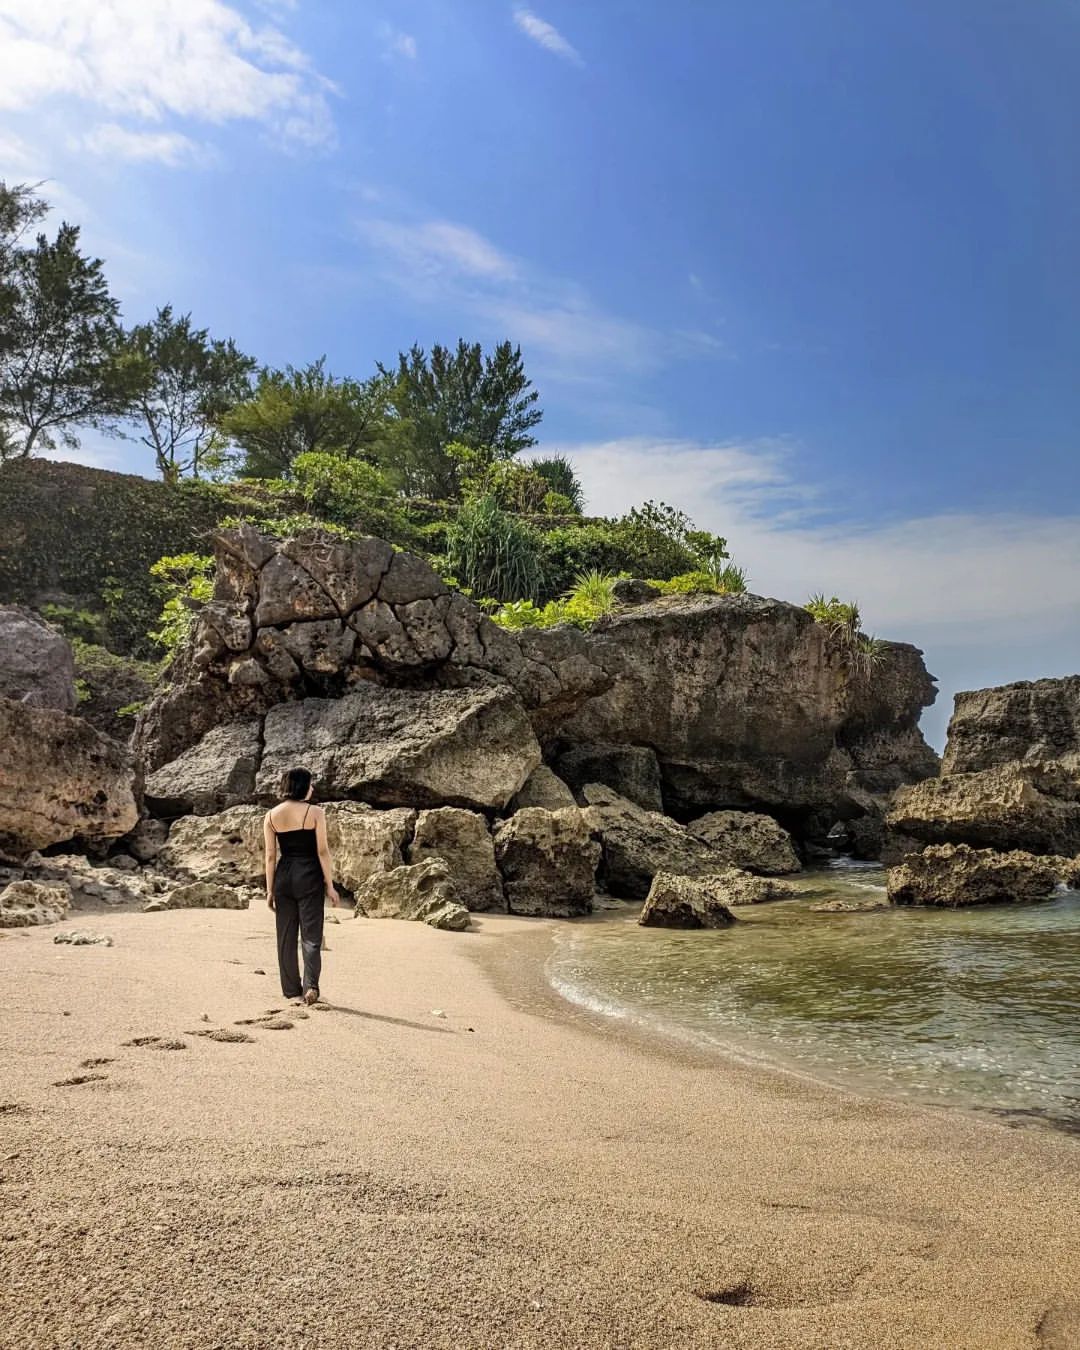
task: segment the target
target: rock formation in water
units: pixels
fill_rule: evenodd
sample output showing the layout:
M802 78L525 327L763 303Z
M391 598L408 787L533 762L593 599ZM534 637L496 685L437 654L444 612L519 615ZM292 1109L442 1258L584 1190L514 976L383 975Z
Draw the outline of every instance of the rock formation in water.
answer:
M958 693L940 776L897 790L886 817L890 855L901 863L888 876L893 903L973 903L977 901L934 898L986 894L995 901L1007 898L1009 883L1015 883L1015 900L1048 894L1056 880L1069 880L1080 869L1065 861L1080 853L1080 676Z

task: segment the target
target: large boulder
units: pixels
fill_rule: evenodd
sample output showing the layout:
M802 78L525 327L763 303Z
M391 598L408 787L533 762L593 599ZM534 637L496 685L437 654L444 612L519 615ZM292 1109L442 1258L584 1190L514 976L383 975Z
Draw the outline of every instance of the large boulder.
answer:
M44 883L31 880L17 880L7 885L0 893L0 928L9 928L44 925L61 921L67 917L71 901L71 890L63 883Z
M547 765L541 764L532 773L510 804L509 814L528 807L537 807L551 811L577 806L576 800L568 785Z
M656 754L650 747L631 745L583 745L573 747L560 755L556 761L557 772L570 788L580 793L588 783L598 783L606 786L645 810L663 812L660 770Z
M249 904L248 896L234 887L207 881L200 881L176 887L165 895L151 899L144 908L146 913L188 908L247 909Z
M443 807L419 812L411 844L407 851L408 862L417 863L431 857L440 857L447 863L462 900L471 911L506 910L500 874L496 866L494 844L486 819L480 814L459 808Z
M123 836L136 825L138 814L133 787L134 770L130 754L81 719L60 712L0 698L0 851L19 855L77 837L92 840Z
M254 800L256 774L261 760L261 723L257 718L217 726L176 759L148 774L145 781L145 805L153 816L168 819L190 814L207 815Z
M419 863L402 866L370 876L356 895L356 915L372 918L394 918L424 922L436 928L460 931L469 926L470 917L444 860L436 858L428 858Z
M889 830L925 843L964 843L1001 850L1020 849L1039 854L1074 854L1080 851L1080 781L1060 763L1031 763L1009 762L973 772L957 772L901 789L894 797L886 818Z
M735 922L735 917L726 906L714 876L690 877L660 871L654 878L638 921L643 926L689 929L726 927Z
M260 795L271 797L288 767L302 763L316 774L321 796L355 798L382 805L432 806L454 805L483 810L502 810L541 761L540 748L519 698L506 686L434 690L398 689L366 684L339 699L312 699L276 705L265 716L263 753L256 788Z
M1018 761L1030 763L1061 762L1076 775L1080 775L1080 674L957 693L942 768L944 774L970 773Z
M539 808L525 808L500 824L495 831L495 852L509 911L521 915L567 917L591 912L600 847L593 841L583 810L573 807L550 811Z
M589 784L582 791L588 805L583 813L588 829L600 839L602 850L602 876L611 894L631 899L645 899L654 877L660 871L692 876L718 871L726 864L723 855L678 823L658 813L644 810L603 785Z
M708 879L713 893L728 906L734 907L759 904L797 898L801 892L790 884L773 878L756 875L738 867L728 866L717 872L710 874Z
M964 844L931 845L920 853L911 855L887 873L887 892L890 903L902 906L932 906L949 907L1038 901L1050 895L1070 864L1064 859L1036 856L1024 851L999 852L991 849L976 849Z
M74 661L71 647L66 638L31 610L15 605L0 606L0 696L38 708L49 708L72 714L77 705Z
M764 875L785 875L801 871L801 864L790 835L771 817L753 812L717 811L698 818L687 825L690 832L707 843L731 865Z
M157 860L160 865L199 880L214 881L227 886L261 885L265 883L263 825L264 810L256 806L240 805L214 815L183 817L172 824L168 840Z
M404 847L412 836L417 814L414 810L406 808L379 810L355 802L332 802L326 804L327 837L336 881L350 892L356 893L370 877L401 866L404 861Z

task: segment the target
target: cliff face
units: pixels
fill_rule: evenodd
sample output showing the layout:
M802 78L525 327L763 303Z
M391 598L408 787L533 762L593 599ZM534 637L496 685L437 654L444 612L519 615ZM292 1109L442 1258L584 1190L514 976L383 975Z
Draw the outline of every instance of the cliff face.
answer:
M1018 761L1031 763L1061 760L1080 770L1080 674L1061 678L1024 682L957 694L942 766L943 774L972 772Z
M195 619L190 641L140 722L136 743L151 771L184 759L183 771L163 774L162 795L183 799L189 779L222 804L236 800L234 766L223 765L221 791L213 781L219 753L201 755L196 746L215 726L245 720L252 727L257 759L265 714L282 703L303 702L312 745L333 753L334 704L364 688L382 688L381 702L393 701L393 692L509 687L550 761L574 747L637 748L636 760L654 755L666 811L687 816L722 807L761 807L797 822L814 814L819 825L874 809L873 795L936 772L937 760L917 731L918 716L936 693L916 648L889 645L880 669L861 679L852 676L820 625L799 607L753 596L671 597L619 613L586 634L570 627L509 633L491 622L466 597L450 591L425 562L375 539L348 544L315 532L277 545L248 529L220 536L214 598ZM266 784L254 762L242 780ZM365 774L352 764L347 773L361 785ZM303 759L303 743L289 749Z

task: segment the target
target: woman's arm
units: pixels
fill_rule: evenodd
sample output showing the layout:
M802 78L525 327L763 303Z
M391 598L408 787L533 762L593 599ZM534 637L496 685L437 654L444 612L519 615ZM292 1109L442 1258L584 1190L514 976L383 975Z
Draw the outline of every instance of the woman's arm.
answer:
M264 839L265 873L267 903L271 909L275 909L275 901L273 891L276 862L277 846L276 836L270 821L270 813L268 811L264 817L263 829Z
M316 838L319 860L324 875L326 896L336 908L340 903L338 894L333 882L333 866L328 844L325 811L321 808L317 808L316 825Z

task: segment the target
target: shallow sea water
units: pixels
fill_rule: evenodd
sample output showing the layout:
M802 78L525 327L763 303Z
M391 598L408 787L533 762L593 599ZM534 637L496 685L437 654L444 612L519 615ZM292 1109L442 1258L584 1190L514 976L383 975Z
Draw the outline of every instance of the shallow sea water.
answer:
M1040 904L956 910L896 909L868 913L818 914L808 906L823 899L884 899L884 873L876 865L840 864L796 878L799 899L737 909L738 924L722 930L682 931L639 927L640 904L627 905L561 928L547 970L554 988L575 1003L695 1042L792 1065L822 1077L931 1103L989 1110L1016 1121L1033 1120L1080 1132L1080 892L1063 892Z

